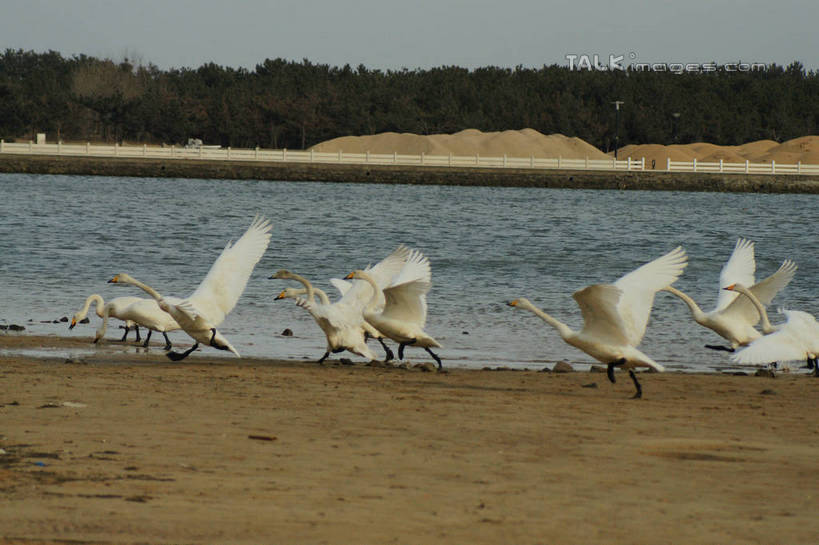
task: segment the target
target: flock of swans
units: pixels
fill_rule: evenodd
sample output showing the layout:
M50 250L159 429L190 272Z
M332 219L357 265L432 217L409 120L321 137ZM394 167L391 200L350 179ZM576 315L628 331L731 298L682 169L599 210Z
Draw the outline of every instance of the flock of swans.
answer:
M689 262L682 246L635 269L611 284L594 284L573 293L585 324L577 332L522 297L509 302L509 306L530 311L554 328L564 341L607 365L607 376L614 384L616 368L627 370L636 389L635 398L642 397L642 389L633 369L641 366L661 371L665 368L637 348L645 334L656 295L662 291L672 293L689 307L693 320L724 338L729 345L704 345L712 349L733 352L732 361L745 365L805 360L819 377L819 324L811 314L795 310L782 310L788 320L772 326L765 307L791 282L798 267L787 259L775 273L757 282L753 242L740 238L719 276L719 296L716 308L705 313L689 295L673 287ZM294 299L296 304L309 313L326 336L326 350L319 363L333 353L348 351L370 360L378 358L366 344L370 337L377 339L385 352L384 362L396 357L384 340L389 339L398 344L398 358L402 361L406 346L424 348L442 369L441 359L432 349L442 345L424 330L427 316L427 295L431 287L430 261L419 251L402 245L376 264L350 272L344 279L329 280L341 295L335 301L304 277L283 268L269 278L296 281L301 287L285 287L274 299ZM240 356L237 351L217 328L236 305L254 269L269 245L272 227L269 221L257 216L236 243L228 243L197 288L186 299L162 295L152 287L122 272L108 282L135 286L146 292L151 298L117 297L105 303L100 295L90 295L71 321L71 329L85 317L93 303L103 322L93 341L103 338L109 317L125 321L124 341L133 326L140 342L139 325L149 330L143 346L147 346L153 330L163 334L168 358L181 361L202 344ZM196 342L185 352L174 352L167 333L181 328ZM755 328L761 322L762 332Z

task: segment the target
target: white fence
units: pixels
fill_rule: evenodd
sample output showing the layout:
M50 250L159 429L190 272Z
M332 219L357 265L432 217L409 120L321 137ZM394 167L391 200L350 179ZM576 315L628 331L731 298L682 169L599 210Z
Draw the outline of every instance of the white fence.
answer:
M645 158L638 160L628 158L623 160L607 159L581 159L518 157L503 156L497 157L442 155L421 155L329 152L253 149L236 149L207 146L196 148L177 147L100 145L82 144L62 144L6 143L0 139L0 153L69 156L178 159L225 160L337 164L388 165L534 169L590 170L609 171L647 171ZM668 159L665 172L708 172L770 174L819 174L819 165L800 164L752 163L697 162L678 162Z

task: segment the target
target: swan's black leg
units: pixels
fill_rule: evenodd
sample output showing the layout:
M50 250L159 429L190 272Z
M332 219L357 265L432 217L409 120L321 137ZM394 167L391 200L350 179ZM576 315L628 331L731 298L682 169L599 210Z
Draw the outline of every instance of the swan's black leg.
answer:
M129 327L126 325L124 328L124 333L120 341L121 342L125 342L129 331Z
M414 344L418 340L416 339L412 339L412 340L407 342L399 343L398 356L399 360L403 360L403 355L404 347L408 345Z
M329 356L330 352L328 351L326 351L322 357L317 361L318 364L322 364L325 359Z
M198 348L198 342L196 342L191 348L186 351L182 353L175 352L171 351L166 354L167 357L173 361L180 361L188 356L195 350Z
M141 340L141 336L139 330L139 326L135 324L134 329L136 333L136 342L140 342Z
M385 352L385 357L384 361L387 362L393 359L394 359L394 355L392 351L384 342L382 338L378 338L378 340L383 348Z
M429 347L425 347L425 349L434 359L437 363L439 372L441 369L442 371L442 363L440 358L434 353L432 351Z
M166 332L162 332L163 335L166 343L164 349L164 350L168 351L172 349L172 344L167 335Z
M735 352L735 349L730 347L718 345L705 345L705 347L713 350L730 352L731 353Z
M143 344L143 347L146 348L148 347L151 336L153 330L149 329L148 335L147 335L145 340Z
M617 360L608 364L607 369L607 376L611 383L616 383L614 372L614 367L622 365L627 362L625 358L621 358Z
M633 382L637 390L635 394L632 399L640 399L642 396L642 390L640 385L633 370L629 369L629 375Z

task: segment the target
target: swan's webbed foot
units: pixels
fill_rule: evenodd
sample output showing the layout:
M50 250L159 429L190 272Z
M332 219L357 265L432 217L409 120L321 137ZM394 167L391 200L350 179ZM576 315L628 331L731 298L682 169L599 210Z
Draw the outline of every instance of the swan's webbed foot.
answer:
M148 335L147 335L143 344L143 348L147 348L149 345L150 340L153 330L149 329Z
M199 344L197 341L191 348L186 351L181 353L171 351L165 354L169 359L176 362L184 359L197 349Z
M172 344L167 335L166 332L162 332L163 335L166 343L164 349L164 350L168 351L172 349Z
M385 357L384 362L386 362L390 361L394 358L394 354L392 350L384 343L383 339L380 338L378 339L383 348L385 352Z
M438 367L438 369L440 372L443 368L441 359L434 353L432 351L429 347L425 347L425 349L434 359L437 363Z
M617 360L608 364L607 369L607 376L611 383L617 383L614 375L614 367L622 365L626 363L626 358L621 358Z
M633 382L636 388L636 392L632 399L638 399L642 398L642 391L641 386L636 377L636 375L632 369L629 369L629 375Z
M719 351L725 351L731 353L735 352L735 348L719 345L704 345L705 347L706 348Z

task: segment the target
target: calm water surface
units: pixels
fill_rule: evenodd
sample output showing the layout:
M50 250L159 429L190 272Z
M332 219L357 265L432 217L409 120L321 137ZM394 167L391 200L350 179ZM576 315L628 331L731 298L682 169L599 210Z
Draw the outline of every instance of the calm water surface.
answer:
M309 316L290 301L271 300L289 282L267 279L280 267L299 272L330 293L335 292L327 280L380 260L401 243L420 249L430 258L433 274L427 330L445 346L438 351L446 365L466 367L501 366L537 368L563 358L583 368L594 360L562 342L556 333L532 314L509 308L504 302L523 295L575 329L583 324L571 293L591 283L609 282L681 244L689 254L689 267L675 286L693 296L706 311L716 304L718 274L739 235L756 241L758 279L773 273L785 257L800 265L795 280L773 303L819 314L819 238L816 226L817 196L387 185L0 174L0 323L21 323L34 333L89 337L100 321L69 331L66 324L39 323L75 313L89 293L99 293L106 299L123 295L145 295L135 288L106 284L115 273L127 272L170 295L186 296L194 290L229 239L239 238L257 212L273 220L273 238L238 305L220 328L243 355L292 359L317 358L324 352L324 336ZM684 304L669 294L658 294L642 350L671 369L710 370L729 364L726 354L703 349L704 343L720 343L719 336L693 323ZM413 362L430 359L423 350L408 348L406 354ZM173 332L171 339L188 345L185 333ZM117 339L122 333L112 326L107 337ZM294 337L279 336L286 327L296 332ZM159 348L154 349L159 361L165 358Z

